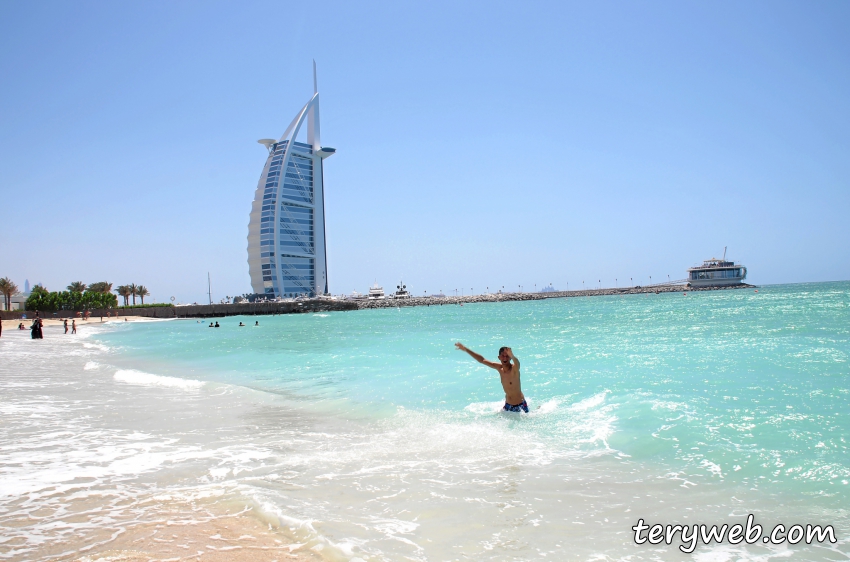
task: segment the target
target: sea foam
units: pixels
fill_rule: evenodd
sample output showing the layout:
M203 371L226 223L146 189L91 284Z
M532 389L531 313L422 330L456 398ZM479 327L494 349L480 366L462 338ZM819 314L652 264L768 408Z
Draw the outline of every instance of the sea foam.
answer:
M117 381L129 384L144 386L152 386L178 388L189 390L196 390L204 386L205 382L191 379L184 379L173 377L152 374L136 370L120 370L115 373L114 378Z

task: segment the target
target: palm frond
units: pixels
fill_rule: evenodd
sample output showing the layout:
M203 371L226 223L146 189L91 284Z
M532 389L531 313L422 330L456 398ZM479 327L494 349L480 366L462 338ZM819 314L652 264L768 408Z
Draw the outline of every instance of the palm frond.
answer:
M104 281L99 281L101 282L96 282L89 285L87 290L90 292L102 293L103 294L108 294L112 292L112 283Z
M11 306L11 297L19 290L16 284L7 277L3 277L5 278L0 278L0 293L2 293L4 298L3 299L4 309L9 310Z
M18 292L19 290L18 286L7 277L3 277L5 278L0 278L0 293L5 294L3 295L11 296Z

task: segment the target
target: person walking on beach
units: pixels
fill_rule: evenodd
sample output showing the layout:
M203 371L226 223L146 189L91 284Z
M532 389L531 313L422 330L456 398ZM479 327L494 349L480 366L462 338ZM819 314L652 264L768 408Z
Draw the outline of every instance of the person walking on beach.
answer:
M66 318L63 323L64 327L64 334L67 334L69 329L68 324L67 318Z
M505 398L504 411L529 413L529 409L525 398L521 390L520 375L520 362L513 354L510 347L500 347L498 357L500 362L498 363L487 360L481 355L467 348L462 343L458 342L454 345L459 350L464 351L480 363L499 371L502 385L505 392Z
M76 334L76 326L75 319L72 319L72 334Z

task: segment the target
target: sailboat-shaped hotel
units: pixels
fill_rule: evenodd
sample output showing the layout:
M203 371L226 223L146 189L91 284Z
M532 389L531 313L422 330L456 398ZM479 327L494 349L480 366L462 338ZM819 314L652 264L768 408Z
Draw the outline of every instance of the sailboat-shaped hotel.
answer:
M249 221L248 248L248 263L253 292L270 298L327 295L328 290L324 203L323 160L335 152L334 148L322 147L320 137L319 98L315 61L313 65L314 94L295 117L279 140L263 139L257 141L267 147L269 153L256 190ZM295 141L306 119L307 143Z

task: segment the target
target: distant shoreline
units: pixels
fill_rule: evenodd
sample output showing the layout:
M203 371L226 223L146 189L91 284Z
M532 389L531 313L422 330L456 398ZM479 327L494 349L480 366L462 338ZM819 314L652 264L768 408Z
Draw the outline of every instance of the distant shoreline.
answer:
M423 306L457 305L477 303L545 300L543 299L664 293L680 293L745 289L757 289L755 285L741 284L740 285L696 288L685 285L663 285L657 286L593 289L569 291L492 293L465 296L415 297L396 299L389 297L382 299L338 299L316 298L297 301L199 305L185 305L170 307L133 308L110 310L112 321L122 318L152 318L165 319L188 318L207 318L211 319L229 316L255 316L317 312L346 311ZM6 322L19 321L20 313L6 312L2 316ZM91 311L91 319L99 318L101 312L105 318L107 311ZM56 321L52 313L41 313L43 318ZM34 316L34 311L26 311L30 321Z

